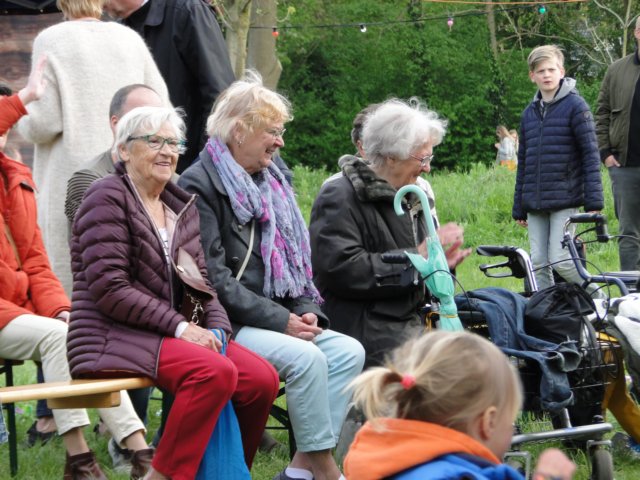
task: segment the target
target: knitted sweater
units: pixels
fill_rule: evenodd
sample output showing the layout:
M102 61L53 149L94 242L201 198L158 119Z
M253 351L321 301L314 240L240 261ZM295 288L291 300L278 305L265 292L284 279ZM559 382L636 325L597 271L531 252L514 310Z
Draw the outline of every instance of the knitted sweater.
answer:
M168 104L168 93L163 80L142 38L130 28L110 22L76 20L64 22L45 29L34 39L33 62L45 53L48 59L45 75L48 85L41 99L30 104L27 109L29 114L18 123L18 130L28 140L35 144L33 171L38 191L38 222L53 269L69 294L71 290L70 259L64 210L65 194L67 182L72 173L101 152L109 148L112 142L108 110L113 94L120 88L129 84L140 83L150 85Z

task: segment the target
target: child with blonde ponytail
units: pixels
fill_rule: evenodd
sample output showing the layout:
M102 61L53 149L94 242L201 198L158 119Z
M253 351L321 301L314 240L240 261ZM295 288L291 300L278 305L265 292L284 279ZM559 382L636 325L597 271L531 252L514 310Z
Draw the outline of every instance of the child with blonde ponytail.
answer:
M510 445L514 422L522 402L522 393L518 375L504 354L494 345L480 336L465 332L436 331L406 343L394 351L386 366L368 369L353 382L355 400L369 420L358 433L345 460L344 471L347 479L360 480L392 479L397 480L452 480L461 478L479 480L524 480L521 474L500 461ZM550 449L541 454L533 480L569 480L576 466L558 449Z

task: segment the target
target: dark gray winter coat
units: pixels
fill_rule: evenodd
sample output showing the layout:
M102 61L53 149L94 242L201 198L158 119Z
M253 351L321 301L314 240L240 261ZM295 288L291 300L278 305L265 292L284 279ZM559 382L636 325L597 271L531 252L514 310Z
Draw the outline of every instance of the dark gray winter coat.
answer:
M259 225L255 226L253 247L245 270L239 281L235 278L248 252L251 234L251 224L243 225L239 224L232 209L228 195L208 153L205 148L201 153L198 161L183 173L177 183L188 192L197 194L197 205L200 213L201 225L201 234L210 278L232 322L235 331L246 325L284 333L289 321L289 313L300 315L311 312L318 316L318 327L329 328L329 320L322 312L319 306L309 297L287 298L268 298L263 294L265 269L260 249L261 241L261 230Z
M422 216L422 207L419 200L403 206L412 213L398 217L392 208L396 189L379 177L358 157L343 157L340 163L344 172L333 177L323 185L314 203L311 215L310 230L314 279L324 299L323 310L331 319L333 329L358 339L366 350L368 366L381 363L385 354L415 332L422 325L418 311L425 301L423 282L406 284L414 279L413 269L402 276L403 265L384 263L380 257L386 252L415 251L416 246L424 239L426 230Z

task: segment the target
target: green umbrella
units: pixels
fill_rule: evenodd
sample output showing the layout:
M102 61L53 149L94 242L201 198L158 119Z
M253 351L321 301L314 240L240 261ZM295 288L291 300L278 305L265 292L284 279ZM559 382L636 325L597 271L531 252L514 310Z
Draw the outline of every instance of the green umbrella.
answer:
M457 309L454 299L454 286L451 274L449 270L445 254L439 240L429 207L429 203L426 195L422 189L415 185L406 185L399 189L394 198L394 207L396 214L400 216L405 213L402 207L402 198L409 193L413 193L417 195L423 205L423 213L429 234L426 240L428 259L419 254L404 252L424 280L429 291L440 300L439 329L451 331L461 331L463 327L457 314Z

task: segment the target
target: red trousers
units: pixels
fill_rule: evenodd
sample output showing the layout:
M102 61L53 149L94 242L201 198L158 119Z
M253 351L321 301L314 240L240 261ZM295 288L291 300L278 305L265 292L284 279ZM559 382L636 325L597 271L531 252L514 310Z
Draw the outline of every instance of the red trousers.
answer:
M195 477L207 444L223 407L231 398L238 419L243 441L245 459L250 469L272 406L279 388L278 374L266 360L231 340L225 356L202 347L182 340L167 337L163 341L159 356L157 385L173 394L175 399L167 420L164 432L156 451L153 463L153 468L175 480L191 480Z

